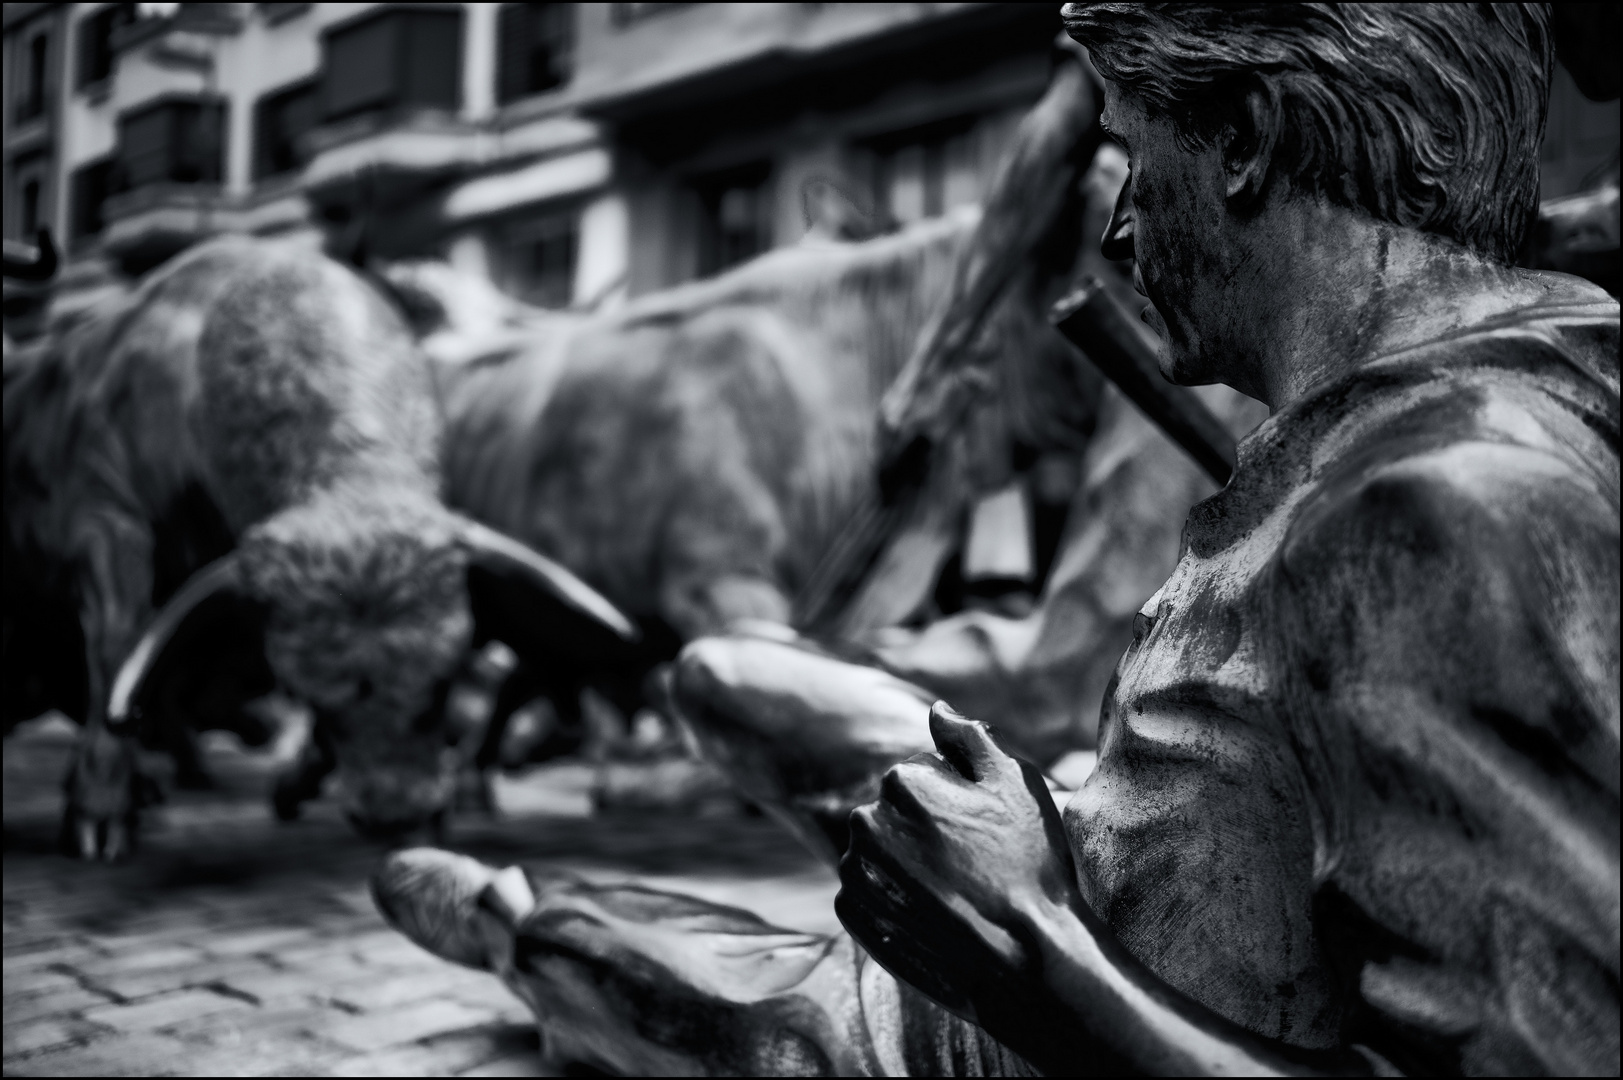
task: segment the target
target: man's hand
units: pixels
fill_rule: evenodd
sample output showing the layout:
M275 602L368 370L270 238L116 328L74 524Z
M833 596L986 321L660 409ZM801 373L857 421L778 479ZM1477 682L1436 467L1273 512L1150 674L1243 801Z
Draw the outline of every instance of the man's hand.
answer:
M1075 911L1082 905L1062 824L1039 770L1009 754L985 724L963 718L940 701L931 709L930 731L940 753L918 755L892 768L884 777L879 800L851 813L851 844L840 865L842 887L835 904L842 923L885 968L966 1019L985 1024L987 1010L1002 1014L1040 991L1040 961L1030 931L1032 922L1058 907Z

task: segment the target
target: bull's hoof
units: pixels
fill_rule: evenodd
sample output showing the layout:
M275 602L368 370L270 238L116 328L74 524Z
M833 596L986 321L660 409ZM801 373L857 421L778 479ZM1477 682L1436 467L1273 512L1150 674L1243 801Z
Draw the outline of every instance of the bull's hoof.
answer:
M142 777L134 740L113 734L101 727L88 727L81 732L68 773L64 779L65 811L59 840L69 854L87 860L115 861L128 855L132 847L141 799Z
M90 862L99 861L115 862L123 860L131 854L135 832L135 819L120 817L95 821L69 810L64 816L59 838L59 847L64 855Z

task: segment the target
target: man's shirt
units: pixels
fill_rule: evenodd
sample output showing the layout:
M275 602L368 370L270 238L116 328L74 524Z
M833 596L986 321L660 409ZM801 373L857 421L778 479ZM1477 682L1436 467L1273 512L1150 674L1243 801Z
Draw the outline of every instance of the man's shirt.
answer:
M1618 1057L1619 897L1619 485L1618 304L1577 279L1547 276L1543 301L1358 368L1278 412L1242 443L1234 480L1191 512L1177 570L1142 610L1102 718L1099 768L1065 813L1084 896L1130 950L1174 986L1252 1031L1308 1047L1361 1042L1407 1071L1616 1072Z

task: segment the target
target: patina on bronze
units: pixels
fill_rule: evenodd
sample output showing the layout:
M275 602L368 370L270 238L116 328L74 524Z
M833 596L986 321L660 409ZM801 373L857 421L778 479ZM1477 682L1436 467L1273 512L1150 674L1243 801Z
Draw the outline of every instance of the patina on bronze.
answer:
M1617 1069L1618 815L1618 306L1581 280L1509 266L1537 202L1537 148L1551 57L1545 7L1104 5L1068 6L1067 22L1107 81L1105 123L1130 150L1134 172L1106 244L1131 251L1166 345L1161 370L1176 382L1222 381L1270 403L1274 416L1243 443L1228 489L1193 509L1178 570L1145 608L1102 722L1100 767L1059 822L986 728L938 712L934 754L893 769L878 802L855 813L837 909L878 962L1047 1071L1260 1072L1381 1067L1440 1072L1608 1072Z

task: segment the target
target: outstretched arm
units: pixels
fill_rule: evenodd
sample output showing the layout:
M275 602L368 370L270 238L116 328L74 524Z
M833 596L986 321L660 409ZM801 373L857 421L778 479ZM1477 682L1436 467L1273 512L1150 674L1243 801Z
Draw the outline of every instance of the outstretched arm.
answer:
M884 779L880 799L852 812L850 847L840 865L842 888L835 905L843 924L883 966L1052 1075L1124 1071L1174 1075L1303 1075L1367 1073L1371 1065L1353 1053L1311 1054L1255 1036L1173 989L1123 948L1082 900L1060 817L1036 768L1009 755L986 725L960 717L943 703L935 704L929 721L939 754L922 754L893 768Z

